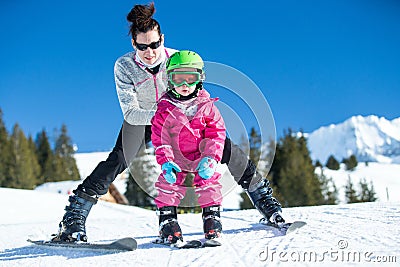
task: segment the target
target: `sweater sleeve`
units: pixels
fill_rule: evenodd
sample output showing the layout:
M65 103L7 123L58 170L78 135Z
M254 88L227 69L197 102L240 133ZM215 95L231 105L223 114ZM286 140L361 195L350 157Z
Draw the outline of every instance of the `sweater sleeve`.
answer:
M117 60L114 67L114 75L117 93L119 101L123 114L125 121L132 125L150 125L151 118L155 115L155 107L151 110L147 110L140 108L139 103L137 97L136 89L132 81L129 76L125 70L124 66Z

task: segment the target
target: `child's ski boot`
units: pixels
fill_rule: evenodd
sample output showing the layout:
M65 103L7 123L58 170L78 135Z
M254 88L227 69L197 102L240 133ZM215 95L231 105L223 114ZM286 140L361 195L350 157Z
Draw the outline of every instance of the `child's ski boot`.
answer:
M210 239L219 238L221 235L222 230L222 226L220 218L220 206L212 206L204 208L203 209L202 217L203 219L203 228L205 235L205 239Z
M161 208L157 211L157 212L159 216L159 233L161 241L161 242L174 244L178 242L179 241L183 241L182 232L177 220L177 207L171 206L166 206Z

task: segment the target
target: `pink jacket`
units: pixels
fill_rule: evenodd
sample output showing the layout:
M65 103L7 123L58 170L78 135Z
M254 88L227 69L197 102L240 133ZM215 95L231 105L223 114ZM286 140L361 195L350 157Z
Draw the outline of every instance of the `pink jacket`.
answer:
M225 124L219 111L213 103L219 99L211 99L208 92L203 89L199 92L194 104L197 105L197 111L191 119L187 117L181 109L176 106L177 101L171 98L165 93L158 102L157 111L152 119L152 142L155 148L157 162L161 165L168 161L172 161L178 164L183 171L194 171L201 159L206 156L213 158L219 162L222 156L226 134Z

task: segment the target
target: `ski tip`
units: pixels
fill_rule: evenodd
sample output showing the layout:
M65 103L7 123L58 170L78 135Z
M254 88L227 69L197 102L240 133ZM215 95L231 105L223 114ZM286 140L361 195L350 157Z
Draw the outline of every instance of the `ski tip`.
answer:
M122 238L115 241L111 244L111 245L121 249L126 250L132 251L137 249L137 242L134 238L128 237L124 238Z
M205 240L202 245L202 247L215 247L220 246L223 244L217 240L213 239L208 239L210 240Z
M182 243L178 245L178 248L184 249L191 248L198 248L202 246L202 242L198 240L189 240L191 241L182 242Z
M305 226L307 223L304 221L294 221L291 225L291 226L294 225L300 227Z
M286 234L288 234L294 232L300 228L306 225L307 223L303 221L294 221L288 228L286 232Z
M29 238L25 241L35 244L46 244L44 243L48 242L50 241L40 240L33 240Z

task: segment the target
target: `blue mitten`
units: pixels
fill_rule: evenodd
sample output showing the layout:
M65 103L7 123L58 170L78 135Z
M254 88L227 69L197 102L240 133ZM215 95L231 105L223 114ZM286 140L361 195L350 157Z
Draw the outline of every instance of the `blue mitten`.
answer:
M203 158L202 158L198 165L196 169L197 170L200 177L204 179L208 179L212 177L214 175L217 165L217 161L210 157L205 157Z
M171 161L170 161L162 164L161 168L163 172L163 175L167 182L171 184L175 183L177 178L176 177L176 172L181 172L181 170L179 166L175 163Z

